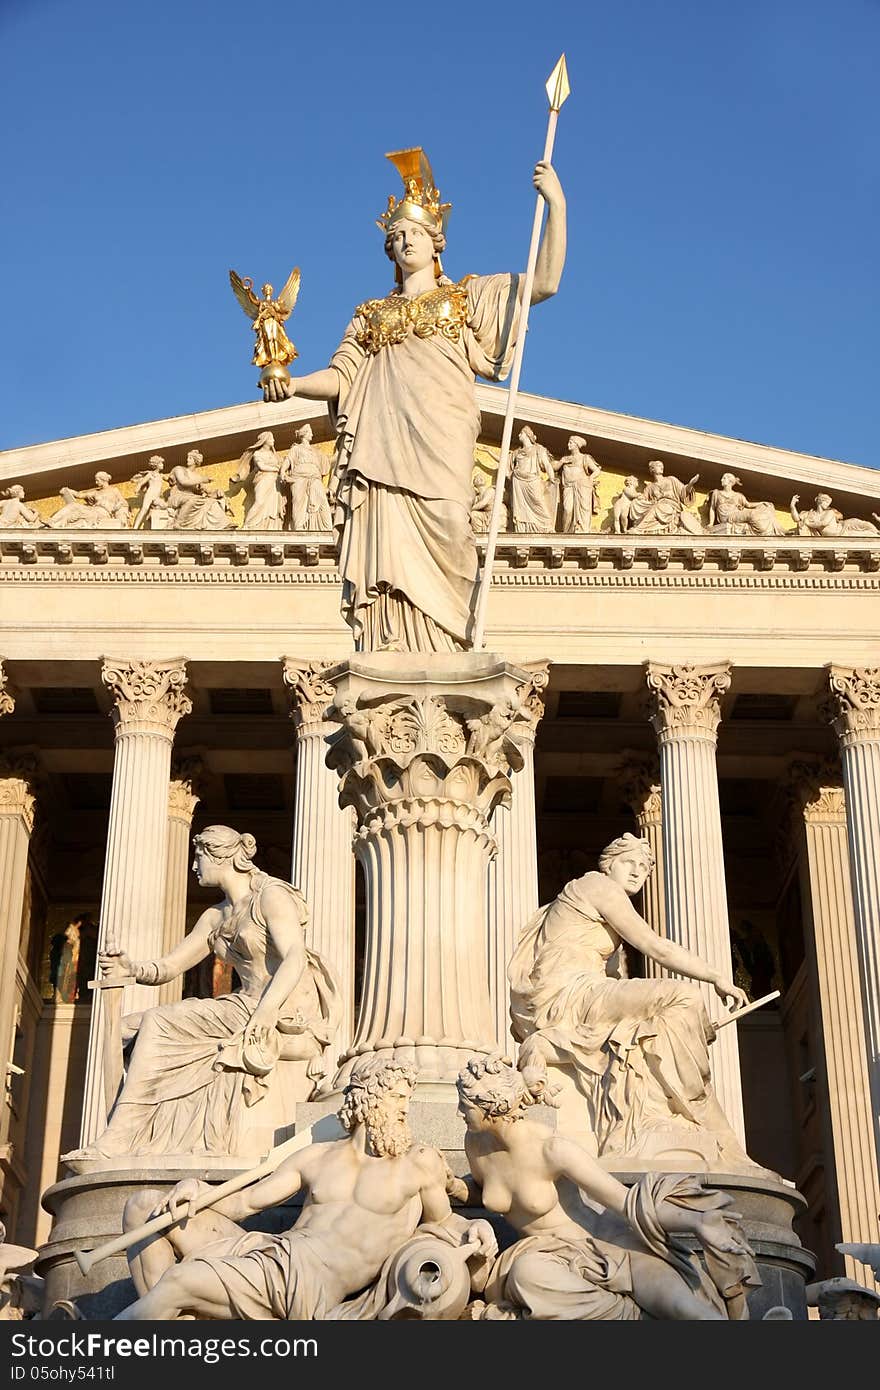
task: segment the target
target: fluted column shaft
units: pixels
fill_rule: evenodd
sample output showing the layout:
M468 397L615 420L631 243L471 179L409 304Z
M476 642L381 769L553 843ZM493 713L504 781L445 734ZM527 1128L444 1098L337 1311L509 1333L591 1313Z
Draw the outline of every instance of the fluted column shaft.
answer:
M880 1171L880 668L849 668L829 666L828 674L835 714L832 722L840 743L847 816L848 838L856 946L859 966L876 1164Z
M499 805L494 814L492 828L498 847L496 856L489 863L487 893L487 957L490 1001L495 1023L495 1038L499 1049L508 1055L514 1055L515 1045L510 1029L508 966L522 929L538 908L538 888L534 764L534 737L523 738L520 745L524 760L523 769L511 775L512 794L510 805Z
M364 989L352 1052L392 1050L397 1059L414 1063L423 1075L451 1081L473 1052L485 1050L494 1033L485 975L483 896L486 870L495 845L484 816L453 801L439 799L433 804L408 804L382 818L382 826L357 833L356 854L364 869L367 897L367 932Z
M875 1162L864 1026L850 872L845 801L842 787L828 780L827 769L798 764L795 770L795 785L802 808L816 965L842 1238L846 1242L872 1243L880 1241L880 1183ZM847 1275L861 1282L872 1282L861 1264L846 1256Z
M34 822L36 761L28 755L11 752L0 756L0 1062L4 1087L8 1073L8 1064L13 1060L16 998L16 972L24 906L30 838ZM0 1130L0 1144L7 1141L8 1107L4 1105Z
M641 758L636 755L628 755L621 770L621 783L624 796L632 809L640 836L648 841L655 864L642 889L642 915L659 937L667 937L665 905L665 882L662 827L662 801L659 763L656 758ZM662 968L649 957L644 956L645 977L656 978L662 975Z
M135 961L154 960L163 954L163 916L168 828L168 803L172 744L177 721L192 708L183 690L187 674L182 660L169 663L107 661L102 667L102 679L114 696L115 755L99 927L99 950L120 949ZM92 1009L81 1137L86 1145L105 1127L107 1114L103 1075L104 1011L103 1000ZM158 1002L155 988L136 984L125 986L122 996L122 1014L149 1008Z
M732 981L732 962L716 762L716 740L721 698L731 683L729 663L671 666L647 663L646 674L653 701L651 720L659 739L666 927L668 938L697 955L728 981ZM710 1050L713 1085L720 1104L737 1137L744 1143L743 1107L736 1025L730 1023L719 1032ZM711 985L700 983L709 1017L720 1018L723 1006Z
M521 771L537 720L532 708L538 677L484 652L454 656L375 654L354 658L332 673L340 730L329 742L327 763L341 773L341 801L356 808L355 853L363 868L366 890L366 943L363 990L354 1040L335 1082L343 1085L356 1057L367 1054L383 1055L415 1067L418 1083L452 1083L471 1055L493 1051L497 1022L488 989L486 911L488 865L497 848L489 821L498 804L510 798L510 771Z
M203 769L200 758L187 758L172 766L172 777L169 785L165 885L164 889L162 955L166 955L182 941L186 933L186 908L190 866L192 859L191 830L194 813L200 799L198 789ZM179 976L154 989L154 1002L165 1004L182 999L183 977Z
M309 945L335 968L340 982L344 1011L337 1042L340 1053L350 1045L354 1026L355 885L352 846L354 814L350 807L339 807L338 777L325 765L326 739L339 731L339 723L327 717L335 691L322 679L331 662L300 663L285 660L283 676L291 694L291 711L296 731L296 769L291 879L307 899L311 925Z

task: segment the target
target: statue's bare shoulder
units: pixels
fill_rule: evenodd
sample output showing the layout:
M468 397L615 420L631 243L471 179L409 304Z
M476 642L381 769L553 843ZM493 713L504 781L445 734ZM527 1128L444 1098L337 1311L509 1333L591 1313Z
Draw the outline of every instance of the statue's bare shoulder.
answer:
M446 1175L446 1166L444 1158L437 1149L429 1145L414 1144L408 1152L407 1157L418 1172L425 1185L432 1185L437 1182L445 1185Z

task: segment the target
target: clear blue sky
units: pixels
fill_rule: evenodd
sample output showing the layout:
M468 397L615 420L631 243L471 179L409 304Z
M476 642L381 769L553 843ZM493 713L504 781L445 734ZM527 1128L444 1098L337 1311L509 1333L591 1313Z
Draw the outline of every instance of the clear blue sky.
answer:
M555 162L568 194L572 242L559 296L535 311L522 380L526 390L865 464L877 464L880 180L880 0L579 0L575 3L303 3L245 4L238 0L0 0L4 310L0 330L0 449L255 399L251 329L228 288L228 268L281 285L294 262L302 267L302 296L289 326L304 372L324 365L357 302L391 287L375 218L399 183L383 152L411 144L426 146L443 196L454 203L444 268L453 276L523 268L532 214L531 168L542 147L546 116L543 81L565 47L574 93L562 113Z

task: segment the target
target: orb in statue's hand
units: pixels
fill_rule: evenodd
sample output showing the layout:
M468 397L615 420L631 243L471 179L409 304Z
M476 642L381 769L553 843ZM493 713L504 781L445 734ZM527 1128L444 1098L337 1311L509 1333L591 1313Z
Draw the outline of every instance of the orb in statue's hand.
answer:
M259 380L259 385L261 389L266 387L271 382L277 382L283 389L291 381L290 374L285 364L277 362L272 362L262 369Z

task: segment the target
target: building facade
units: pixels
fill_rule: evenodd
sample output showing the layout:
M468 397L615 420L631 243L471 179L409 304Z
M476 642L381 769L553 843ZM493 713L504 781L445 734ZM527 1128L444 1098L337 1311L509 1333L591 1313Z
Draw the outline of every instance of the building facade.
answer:
M518 418L533 431L521 439L492 581L486 646L520 665L550 662L544 715L509 809L496 812L499 849L487 891L486 973L500 1046L508 1045L505 967L524 921L626 828L648 837L658 863L641 903L650 925L729 970L754 999L778 988L781 997L720 1034L712 1052L716 1089L754 1159L794 1182L810 1204L799 1234L817 1257L820 1278L845 1271L834 1243L880 1239L877 1153L880 1032L880 532L880 472L539 397L521 396ZM359 997L363 902L350 851L351 821L322 758L330 725L321 665L348 655L325 491L333 450L324 409L295 398L282 406L247 405L0 453L0 928L0 1033L7 1070L0 1136L0 1214L15 1240L38 1243L49 1231L39 1196L59 1175L59 1154L94 1135L105 1120L90 985L99 935L140 956L161 954L191 927L204 901L189 870L191 833L221 822L255 834L260 866L301 886L313 911L312 945L332 959L342 977L350 1037ZM478 387L483 426L475 458L475 534L484 533L500 442L504 392ZM184 982L189 992L219 992L225 983L216 969Z

